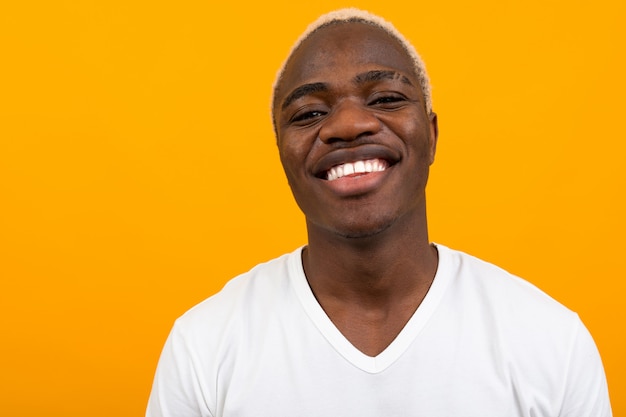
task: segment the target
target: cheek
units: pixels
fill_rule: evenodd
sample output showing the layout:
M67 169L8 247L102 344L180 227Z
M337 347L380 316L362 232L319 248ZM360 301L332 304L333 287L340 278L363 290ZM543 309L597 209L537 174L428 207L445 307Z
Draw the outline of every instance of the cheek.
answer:
M293 134L284 135L283 137L279 142L279 155L285 171L288 175L297 176L304 172L306 168L308 159L315 146L315 136L303 132L297 135Z
M431 152L430 129L430 125L427 120L423 120L418 116L415 123L405 123L403 135L407 142L406 145L415 152L420 159L428 161L430 163L432 157Z
M293 141L284 141L279 148L279 156L285 173L290 184L293 186L294 181L298 175L303 169L305 155L299 147L293 145Z
M419 126L404 124L406 125L401 125L395 130L395 134L401 139L408 155L418 159L421 161L430 161L431 156L429 136L429 132Z

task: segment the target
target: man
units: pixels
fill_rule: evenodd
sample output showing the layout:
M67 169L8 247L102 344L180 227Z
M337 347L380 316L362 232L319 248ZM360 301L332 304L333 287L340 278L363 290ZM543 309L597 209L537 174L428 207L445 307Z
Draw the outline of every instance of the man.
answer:
M148 417L243 416L478 416L611 416L604 371L593 340L576 315L528 283L478 259L429 242L426 217L425 187L437 144L437 118L432 109L428 79L423 64L414 49L390 24L375 16L349 8L323 16L308 29L295 46L276 80L273 101L273 119L282 163L295 198L306 217L308 245L260 266L230 281L220 293L193 308L177 321L168 339L158 367L147 413Z

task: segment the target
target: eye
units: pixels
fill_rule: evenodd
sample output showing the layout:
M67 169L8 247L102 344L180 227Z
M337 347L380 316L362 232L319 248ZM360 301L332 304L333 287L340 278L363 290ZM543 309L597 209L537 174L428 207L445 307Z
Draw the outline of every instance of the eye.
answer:
M320 117L325 116L326 112L318 110L311 110L298 112L290 119L290 123L302 124L305 122L310 122Z
M398 108L402 106L407 102L407 98L399 94L385 94L381 95L378 95L371 99L368 105L378 107L384 109L394 109Z

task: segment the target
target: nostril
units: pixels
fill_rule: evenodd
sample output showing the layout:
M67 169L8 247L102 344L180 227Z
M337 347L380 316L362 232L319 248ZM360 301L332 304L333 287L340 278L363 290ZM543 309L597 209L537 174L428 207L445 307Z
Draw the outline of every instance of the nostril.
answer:
M320 140L321 140L327 144L334 144L342 142L345 142L346 140L345 138L335 137L331 137L324 139L321 138L321 136L320 136Z
M341 104L331 111L324 119L319 132L319 139L326 143L335 143L339 141L350 141L355 140L362 136L376 134L381 128L381 122L373 113L370 109L365 106L358 104Z

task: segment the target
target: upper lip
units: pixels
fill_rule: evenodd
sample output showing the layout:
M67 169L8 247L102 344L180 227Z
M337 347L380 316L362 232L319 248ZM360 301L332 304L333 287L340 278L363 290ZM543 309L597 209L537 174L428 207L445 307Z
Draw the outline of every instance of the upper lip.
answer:
M385 146L374 144L365 144L349 148L343 148L331 151L319 159L313 166L313 173L316 177L326 179L326 174L329 169L340 164L349 163L363 160L376 159L386 160L390 167L401 160L401 155L397 152Z

